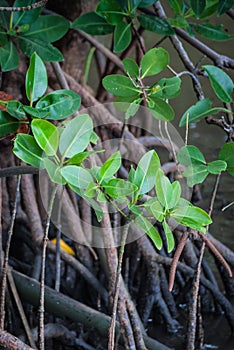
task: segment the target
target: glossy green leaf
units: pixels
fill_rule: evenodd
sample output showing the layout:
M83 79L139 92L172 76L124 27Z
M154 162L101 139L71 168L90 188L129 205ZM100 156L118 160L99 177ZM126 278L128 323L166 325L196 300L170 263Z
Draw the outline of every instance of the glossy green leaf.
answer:
M234 142L231 142L224 144L219 153L219 159L225 161L227 165L227 167L226 169L229 174L233 176L234 176Z
M174 207L173 192L172 184L171 184L169 178L164 175L162 170L158 170L156 176L156 184L155 189L156 187L156 192L157 198L161 204L166 210L170 209Z
M170 121L174 119L174 111L170 105L162 99L152 95L149 97L148 107L153 117L157 119L157 120Z
M187 109L185 113L183 115L180 121L179 126L185 126L186 124L186 120L188 117L188 123L195 122L202 118L203 117L209 115L212 103L212 101L206 98L199 101L194 105Z
M24 34L25 37L29 36L33 36L43 41L50 43L58 40L64 36L68 30L70 26L69 21L65 18L61 16L55 15L45 15L47 16L42 16L40 17L31 25L29 30L25 33Z
M141 92L141 89L137 88L133 83L130 78L121 75L115 74L117 75L109 75L105 77L102 81L104 88L111 93L117 96L127 97L136 96L137 93L138 98Z
M206 5L206 0L190 0L191 7L196 17L199 18L202 14L205 9Z
M8 113L1 110L0 111L0 137L10 134L14 134L17 130L19 126L19 122L15 118L11 117Z
M224 13L228 11L234 4L234 0L219 0L218 6L218 10L217 14L220 16Z
M188 30L188 27L190 27L190 23L181 15L178 15L173 18L168 19L169 23L170 23L171 27L176 28L182 28L186 30Z
M58 149L59 137L59 133L57 127L51 123L45 120L38 119L34 119L31 124L31 128L34 136L38 144L43 151L49 156L54 156L56 153Z
M181 79L178 77L173 77L171 78L162 78L159 82L155 84L151 87L152 93L153 96L160 97L165 99L169 99L177 97L179 95L181 86Z
M6 108L8 113L15 118L19 120L24 120L26 117L25 110L24 112L23 104L18 101L14 100L8 102Z
M139 69L137 64L133 59L129 58L124 58L122 62L124 66L124 71L128 74L133 78L137 78L139 75Z
M187 226L194 229L201 230L202 227L208 225L212 223L212 219L210 217L205 211L200 208L193 206L189 205L191 206L182 206L178 207L174 210L171 213L171 217L175 219L178 222L185 226Z
M42 119L47 117L49 115L49 111L45 111L38 108L36 108L29 106L23 106L24 111L31 116L35 118L42 118Z
M50 62L63 61L63 56L61 52L55 47L53 45L42 40L37 38L37 36L29 36L31 35L24 36L22 35L18 37L18 39L19 47L25 55L29 57L35 52L39 55L44 62Z
M120 197L124 197L129 195L133 193L137 190L137 186L128 181L121 179L116 178L108 181L107 183L103 184L103 186L105 190L106 193L115 199L117 199Z
M142 58L140 66L141 72L141 77L142 79L147 76L151 76L159 73L164 69L166 68L169 63L169 55L167 51L165 49L161 48L154 48L150 50L142 57Z
M87 151L81 152L77 154L68 160L67 164L72 165L79 165L86 159L91 155L101 152L104 152L101 150L99 151Z
M175 244L174 237L170 228L166 221L164 220L162 224L163 226L164 231L166 238L167 246L167 250L169 254L174 248Z
M102 183L102 181L110 179L119 169L121 165L122 160L121 155L119 151L116 151L112 156L107 159L100 169L100 173L99 171L100 177L100 181L98 182Z
M234 37L233 35L230 35L224 30L222 25L217 25L217 26L210 23L194 24L190 24L196 31L197 32L204 37L210 39L217 41L223 41L233 39Z
M183 177L184 175L187 179L187 183L189 187L193 187L196 184L203 183L203 182L209 174L207 165L206 165L199 163L198 164L194 164L187 167L185 171L183 173Z
M192 164L202 164L206 165L206 161L202 153L197 147L192 145L187 145L189 146L184 146L182 147L177 155L177 160L182 164L186 166L188 166Z
M37 102L36 107L42 112L48 113L46 119L50 119L55 120L64 119L74 113L79 109L81 101L80 96L74 92L70 90L57 90L48 94L43 97Z
M91 119L88 114L84 114L76 117L69 122L62 134L60 139L59 148L61 154L63 158L70 158L78 153L83 152L88 145L90 141L90 137L93 130L93 124Z
M109 34L113 32L115 27L109 24L105 19L94 12L90 12L85 14L78 17L72 24L71 28L81 30L89 34L94 35L102 35Z
M114 52L120 52L124 50L128 47L130 43L132 38L131 27L131 23L127 24L126 22L120 22L115 26L114 35Z
M26 163L27 163L35 167L43 169L44 168L43 157L43 151L38 145L33 136L26 134L18 134L14 142L14 144L13 153L19 158Z
M1 25L0 27L0 46L4 46L6 45L8 41L8 37L6 32L2 30L1 29Z
M127 109L125 113L125 120L127 120L131 117L135 116L140 107L140 103L141 103L143 99L141 98L138 99L134 101L135 102L130 103L128 108Z
M227 103L232 102L232 98L233 88L234 87L232 79L221 69L217 67L210 65L205 65L207 66L203 66L203 68L207 73L211 84L213 89L216 94L222 101Z
M0 58L1 68L3 72L11 71L12 70L18 67L20 60L17 50L15 46L12 41L10 41L5 44L5 45L0 47Z
M65 178L68 183L79 188L80 189L86 189L88 185L93 179L90 173L85 169L81 167L73 165L69 165L62 168L61 171L62 176Z
M45 92L47 88L48 84L47 74L45 66L43 62L39 56L35 53L33 53L30 59L30 63L26 76L25 87L26 85L26 93L28 100L33 102L38 100Z
M184 12L185 6L185 4L183 0L169 0L170 7L172 8L175 14L181 14L181 16Z
M30 24L35 22L40 14L42 8L38 8L28 11L13 12L13 25L16 26L20 26L24 24ZM38 2L37 0L16 0L13 6L15 7L19 7L28 6Z
M162 222L163 219L165 214L164 213L165 211L162 205L161 204L158 199L154 198L152 198L152 200L146 202L144 205L149 212L160 222Z
M146 153L140 160L135 171L133 182L138 188L138 194L144 194L148 192L154 187L156 176L157 170L158 170L160 166L160 162L159 158L157 154L154 150L151 150Z
M44 162L45 168L52 182L59 184L64 185L66 184L66 180L62 177L61 173L61 169L59 165L55 164L54 162L47 158L44 158Z
M144 14L142 14L137 17L142 27L146 29L147 30L154 32L158 34L167 35L171 35L175 34L174 30L173 29L170 25L168 21L166 19L162 19L158 17Z
M151 239L154 244L158 250L161 250L162 248L162 240L160 235L156 229L144 216L140 215L135 218L134 223L144 231Z
M214 160L216 161L209 162L207 165L207 169L209 173L214 174L219 174L223 171L225 171L227 167L227 163L225 161L219 160Z
M124 14L121 7L119 3L119 1L113 0L100 0L96 9L96 13L103 17L109 24L114 25L115 25L122 21Z
M100 222L101 221L104 214L99 204L92 198L90 198L86 196L84 191L77 187L70 184L68 184L71 189L75 192L81 197L85 199L88 204L93 208L97 217L98 222Z

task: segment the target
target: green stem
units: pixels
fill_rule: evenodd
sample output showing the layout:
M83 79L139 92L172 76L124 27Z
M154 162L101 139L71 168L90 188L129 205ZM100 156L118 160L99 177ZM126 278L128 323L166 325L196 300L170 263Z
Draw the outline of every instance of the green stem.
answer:
M14 12L11 12L9 26L10 31L13 27L13 22Z
M45 230L43 239L42 254L41 271L40 292L40 296L39 317L39 348L40 350L44 350L45 348L44 335L44 322L45 300L45 270L46 256L46 252L48 237L49 230L51 217L53 207L57 190L59 185L55 185L52 191L51 195L47 214L47 218Z

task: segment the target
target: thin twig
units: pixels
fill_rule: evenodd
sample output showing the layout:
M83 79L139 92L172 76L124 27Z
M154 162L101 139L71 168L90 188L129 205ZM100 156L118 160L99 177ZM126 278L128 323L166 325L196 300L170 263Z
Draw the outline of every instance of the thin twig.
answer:
M41 272L40 289L40 296L39 317L39 346L40 350L44 350L45 346L44 339L44 318L45 304L44 306L45 300L45 270L46 256L46 252L50 222L53 207L56 194L58 187L56 184L52 190L47 214L47 218L45 230L43 239L42 254Z
M111 322L109 330L108 346L108 350L113 350L114 348L115 329L116 319L118 301L121 277L122 264L123 260L124 251L130 223L130 219L125 225L123 231L120 248L119 251L118 263L116 275L115 289L114 296L113 306L111 318Z
M197 310L198 296L200 284L201 270L202 262L204 254L206 244L204 240L203 242L200 251L200 255L196 271L195 279L193 284L192 297L189 314L188 333L187 343L186 346L186 350L194 350L195 348L196 327L197 319ZM218 174L216 180L213 192L210 203L209 211L208 213L211 217L213 210L214 204L220 179L220 174ZM209 225L207 225L206 229L206 233L208 231L209 227Z
M9 283L15 302L21 318L26 333L31 347L36 348L36 345L32 335L32 333L28 323L27 318L24 311L16 286L12 275L12 270L13 269L9 268L7 270L7 275Z
M4 329L5 313L5 303L6 291L7 273L9 257L9 254L11 242L15 221L17 209L17 205L19 197L20 183L21 179L21 175L19 175L17 180L17 184L15 193L15 197L10 227L8 233L8 237L6 245L5 256L3 264L2 276L1 287L0 311L1 318L0 321L0 329Z
M42 0L37 3L26 6L18 7L0 7L0 11L15 12L30 11L30 10L45 6L48 0Z

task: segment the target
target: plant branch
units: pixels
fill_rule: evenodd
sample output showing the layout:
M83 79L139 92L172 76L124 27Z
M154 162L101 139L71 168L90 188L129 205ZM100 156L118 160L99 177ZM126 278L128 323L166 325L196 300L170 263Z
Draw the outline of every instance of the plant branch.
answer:
M37 3L26 6L18 7L0 7L0 11L15 12L30 11L30 10L45 6L48 0L42 0L38 2Z
M37 174L39 173L39 169L35 167L29 166L11 166L13 167L9 167L1 169L0 170L0 178L5 177L7 177L26 174Z

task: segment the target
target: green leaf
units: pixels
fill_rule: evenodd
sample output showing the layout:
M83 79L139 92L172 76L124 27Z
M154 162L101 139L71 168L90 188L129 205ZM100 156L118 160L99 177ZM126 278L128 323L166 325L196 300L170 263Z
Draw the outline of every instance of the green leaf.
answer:
M169 63L169 55L167 51L165 49L161 48L154 48L150 50L142 57L142 58L140 66L141 72L141 77L142 79L147 76L151 76L159 73L164 69L166 68Z
M206 0L190 0L190 2L192 9L194 13L197 18L201 18L200 17L205 9L206 5Z
M35 138L38 144L43 151L49 156L54 156L56 153L58 149L59 137L59 133L57 127L51 123L45 120L38 119L34 119L31 124L32 131Z
M217 15L220 16L224 13L228 11L233 6L234 2L234 0L219 0L218 9Z
M170 215L173 218L178 222L185 226L187 226L194 229L201 230L203 226L206 226L212 223L212 219L210 217L205 211L200 208L191 205L189 206L181 206L176 208Z
M16 26L20 26L24 24L30 24L35 22L40 14L42 8L41 7L28 11L13 12L13 25ZM19 7L28 6L33 4L37 2L37 0L16 0L14 3L14 7Z
M227 167L227 163L225 161L219 160L214 160L216 161L209 162L207 165L207 169L209 173L214 174L219 174L223 171L225 171Z
M117 75L109 75L105 77L102 81L104 88L111 93L117 96L127 97L136 96L136 94L138 94L137 96L139 96L141 92L141 89L137 88L133 83L130 78L121 75L115 74Z
M174 111L170 105L166 102L160 98L150 95L152 96L149 96L148 108L149 108L151 113L153 117L157 119L157 120L170 121L174 119Z
M94 12L90 12L85 14L78 17L72 24L71 28L81 30L89 34L94 35L102 35L109 34L113 32L115 27L111 25L103 18L96 13Z
M38 100L45 92L47 88L48 84L47 74L45 66L43 62L39 56L35 53L33 53L30 59L30 63L26 76L25 87L26 85L26 93L28 100L33 102Z
M187 117L188 115L188 123L194 122L209 114L206 113L209 113L210 115L210 110L212 103L212 101L206 98L199 101L193 106L192 106L186 110L186 111L183 115L180 121L179 126L185 126Z
M0 111L0 137L10 134L14 134L17 130L19 126L19 122L14 118L11 117L8 113L1 110Z
M172 250L173 250L175 245L174 238L174 237L170 228L166 221L164 220L162 224L163 226L164 231L166 238L167 244L167 248L169 254Z
M61 136L59 145L59 149L63 158L70 158L78 153L83 152L88 145L90 141L90 137L93 130L93 124L91 118L86 114L82 114L72 119L66 127Z
M146 29L147 30L154 32L158 34L167 35L174 35L175 33L173 29L170 25L168 21L165 19L157 18L159 17L148 15L142 14L137 17L142 27Z
M35 36L24 36L22 35L18 37L19 46L22 51L25 55L29 57L35 52L39 55L44 62L50 62L63 61L63 56L61 52L56 48L49 43L39 39Z
M161 204L166 210L170 209L174 207L173 192L172 184L171 184L169 178L164 175L162 170L158 170L156 176L156 190L157 198Z
M130 43L132 38L131 27L131 23L128 24L124 22L120 22L115 26L114 35L114 52L120 52L124 50L128 47Z
M224 144L219 153L218 159L225 161L227 165L227 167L226 169L229 174L233 176L234 176L234 142L231 142Z
M42 118L42 119L46 117L46 115L47 117L49 113L48 111L40 110L40 109L29 106L23 106L24 111L31 116L35 118Z
M43 41L45 41L49 43L56 41L63 37L67 32L70 26L69 21L65 18L61 16L55 15L45 15L47 16L42 16L40 17L31 25L29 30L25 33L24 32L24 37L31 36L33 36Z
M11 71L12 70L18 67L20 60L17 50L15 46L12 41L10 41L5 44L5 45L0 47L0 56L1 68L3 72Z
M0 29L0 46L5 46L7 44L8 40L7 32L4 31Z
M24 120L26 119L26 115L23 108L23 104L18 101L13 100L8 102L6 108L8 113L15 118L19 120Z
M61 169L59 165L55 164L54 162L47 158L44 159L44 164L47 172L52 182L59 184L64 185L66 184L66 180L62 177L61 173Z
M195 24L190 23L191 26L201 35L206 38L218 41L223 41L233 39L234 35L230 35L224 30L222 25L218 25L216 26L210 23Z
M48 115L46 118L47 119L57 120L66 118L74 113L79 109L81 101L80 96L74 92L70 90L56 90L46 95L39 100L36 105L36 108Z
M184 146L182 147L177 155L177 160L182 164L186 166L188 166L192 164L202 164L206 165L206 161L202 153L197 147L192 145L187 145L189 146Z
M137 186L128 181L121 179L116 178L110 180L106 183L102 185L104 188L106 193L115 199L117 199L120 197L124 197L129 195L133 193L137 190Z
M162 222L163 219L165 214L164 213L164 209L161 204L156 198L152 198L151 200L147 201L144 205L149 212L160 222Z
M233 87L234 87L232 79L221 69L217 67L210 65L205 65L207 66L203 66L203 68L207 73L211 84L214 91L218 97L219 98L224 102L228 103L232 102L232 97Z
M43 157L43 151L38 145L33 136L25 134L18 134L14 142L14 144L13 153L19 158L25 162L35 167L43 169L44 168Z
M85 169L81 167L73 165L69 165L62 168L61 171L62 176L65 178L69 185L75 186L76 187L80 189L86 189L88 185L93 179L90 173Z
M138 78L139 76L139 69L137 64L133 59L129 58L125 58L122 62L124 67L124 71L128 74L133 78Z
M146 218L141 215L140 215L135 218L134 223L144 231L151 239L158 250L161 250L162 248L162 240L160 236L160 235L156 229Z
M9 27L10 17L10 12L4 11L0 11L0 26L1 26L6 29L10 28ZM4 0L0 0L0 6L4 6L7 7L9 6L8 2Z
M124 14L120 5L118 1L114 0L100 0L96 9L96 13L97 13L105 19L109 24L114 25L115 25L122 21Z
M67 163L70 165L80 165L82 162L84 160L90 156L90 155L94 154L105 151L99 150L101 151L87 151L81 152L77 154L71 158L69 159Z
M141 103L143 99L141 98L138 99L133 102L129 104L129 106L126 111L125 116L125 120L127 120L131 117L136 115L137 111L139 110L140 104Z
M178 14L183 15L184 13L185 8L185 4L183 0L169 0L170 6L173 10L175 14Z
M83 191L83 189L81 192L81 189L77 187L70 184L68 184L71 189L75 192L81 197L85 199L87 203L91 204L90 205L94 210L97 217L98 222L100 222L101 221L104 214L101 208L97 202L92 198L87 197Z
M160 97L166 99L168 99L176 97L179 95L181 86L181 79L178 77L175 77L171 78L162 78L159 82L155 84L150 88L153 96L156 95L156 97Z
M150 150L152 151L147 152L140 160L135 171L133 182L138 188L138 193L139 195L144 194L148 192L154 187L157 170L158 170L160 166L160 162L159 158L157 154L154 150Z
M119 151L116 151L112 156L107 159L100 169L100 173L99 171L100 177L100 184L104 181L105 181L111 178L119 169L121 165L122 159L121 160L121 155Z
M189 22L181 15L177 15L173 18L168 19L169 22L172 27L177 28L182 28L186 30L188 30L188 27L191 28L189 25Z
M184 175L187 179L187 183L189 187L193 187L196 184L202 183L205 180L209 173L208 170L207 165L206 165L199 163L197 164L191 165L187 167L185 171L183 173L183 177Z

